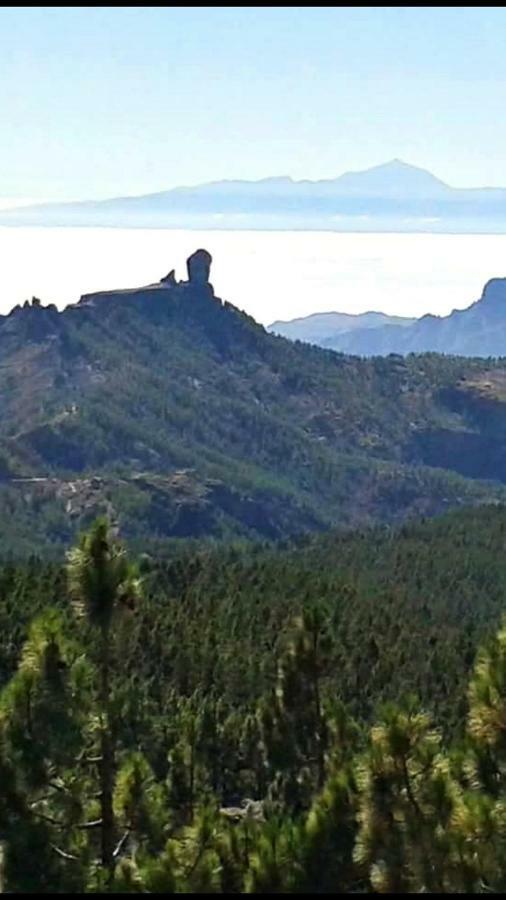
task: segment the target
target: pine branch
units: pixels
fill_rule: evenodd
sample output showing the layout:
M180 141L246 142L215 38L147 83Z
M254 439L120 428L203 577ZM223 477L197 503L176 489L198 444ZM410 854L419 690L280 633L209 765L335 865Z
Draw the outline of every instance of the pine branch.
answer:
M102 760L102 756L98 755L96 756L92 756L86 757L83 750L78 756L74 758L74 764L78 765L79 764L89 764L100 763Z
M76 824L74 827L84 830L85 829L89 829L101 827L102 823L102 819L101 818L80 824Z
M73 828L84 830L101 827L102 823L102 819L98 819L83 823L67 823L59 821L53 817L33 809L33 814L39 818L55 826L56 827L64 829Z
M66 827L65 824L50 816L46 814L40 812L36 810L32 810L33 814L37 817L59 828L62 828Z
M62 849L51 843L50 845L53 850L57 855L66 860L79 861L78 857L72 854L70 854L62 850Z
M62 784L58 784L57 782L50 781L48 785L58 791L62 792L66 794L71 794L71 792L66 786Z
M130 833L128 829L118 843L114 851L113 852L113 858L116 859L120 853Z
M35 800L30 803L30 808L34 807L38 804L46 801L51 799L52 795L51 794L47 794Z

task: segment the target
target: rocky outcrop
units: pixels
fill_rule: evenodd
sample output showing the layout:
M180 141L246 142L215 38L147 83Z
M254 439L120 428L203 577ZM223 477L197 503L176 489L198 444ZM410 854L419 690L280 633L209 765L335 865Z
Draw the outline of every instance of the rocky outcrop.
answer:
M161 278L161 283L169 287L178 285L175 276L175 271L173 268L165 277Z
M221 807L219 813L235 823L245 820L254 820L260 822L264 822L265 818L263 805L263 801L257 801L247 798L242 801L240 807Z
M215 299L213 286L209 282L210 269L212 261L212 255L204 249L198 249L187 259L188 281L177 281L174 268L158 282L135 288L112 290L91 293L82 295L78 303L66 309L80 309L105 303L129 301L140 304L147 308L152 308L167 301L167 290L171 291L170 298L174 301L177 297L186 299L194 293L193 299L198 299L202 300ZM27 300L26 307L31 306Z
M209 283L210 268L212 262L212 258L210 253L203 249L197 249L187 260L188 281L192 284L204 285Z

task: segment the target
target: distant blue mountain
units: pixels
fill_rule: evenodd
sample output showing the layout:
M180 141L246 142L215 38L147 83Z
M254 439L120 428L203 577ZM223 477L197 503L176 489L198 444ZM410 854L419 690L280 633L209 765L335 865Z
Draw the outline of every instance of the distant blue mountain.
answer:
M47 204L0 211L0 225L32 225L200 228L205 229L273 229L377 232L381 231L449 233L506 233L506 188L457 189L449 186L424 169L394 160L361 172L348 172L334 179L315 181L295 181L288 177L267 178L259 181L222 181L191 187L182 187L148 195L99 201Z
M332 313L314 314L305 318L273 323L268 329L289 338L296 339L348 354L366 357L434 352L459 356L490 357L506 357L506 278L493 278L485 285L481 298L465 309L455 310L447 316L441 317L429 314L415 320L399 317L389 317L380 313L366 313L359 315Z
M370 311L360 314L350 314L335 312L314 313L307 316L287 321L277 321L268 326L268 330L289 339L335 349L334 345L346 339L343 336L357 330L361 331L384 327L388 325L408 326L414 323L416 319L389 315L379 312Z

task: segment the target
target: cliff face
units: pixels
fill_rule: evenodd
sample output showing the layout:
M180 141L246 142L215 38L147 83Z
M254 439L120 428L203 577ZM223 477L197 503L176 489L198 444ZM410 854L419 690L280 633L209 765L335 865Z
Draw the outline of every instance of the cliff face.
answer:
M114 515L125 536L141 540L193 535L260 535L271 538L337 525L348 526L378 521L394 522L415 514L431 515L455 504L503 498L506 475L500 456L506 395L502 390L504 365L432 356L361 360L278 338L213 294L207 257L201 254L196 278L191 264L189 279L178 284L172 272L159 282L136 289L90 294L62 312L33 303L0 320L0 539L8 542L14 534L19 547L35 529L43 543L65 542L99 509ZM475 479L486 476L496 482L484 484Z

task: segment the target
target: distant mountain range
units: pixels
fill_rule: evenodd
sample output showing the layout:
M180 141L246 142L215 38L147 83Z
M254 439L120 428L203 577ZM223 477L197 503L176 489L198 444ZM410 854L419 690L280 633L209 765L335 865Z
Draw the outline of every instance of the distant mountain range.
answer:
M495 278L486 283L480 299L464 310L455 310L447 316L441 317L428 314L419 319L410 319L399 317L389 317L381 313L371 312L358 315L335 313L314 314L307 317L286 322L275 322L268 327L270 331L292 339L296 339L349 354L364 356L434 352L464 356L483 357L497 357L506 355L506 278Z
M412 318L389 316L381 312L370 311L362 314L348 314L336 312L317 313L287 321L277 321L268 326L269 331L292 340L297 340L333 349L340 349L340 342L351 332L374 329L389 325L406 326L414 324L417 320Z
M44 204L0 211L0 225L145 227L216 229L264 229L319 230L370 232L506 233L506 188L452 188L427 171L397 160L361 172L348 172L334 179L293 181L290 177L277 177L254 181L222 181L191 187L182 187L148 195L96 201Z

